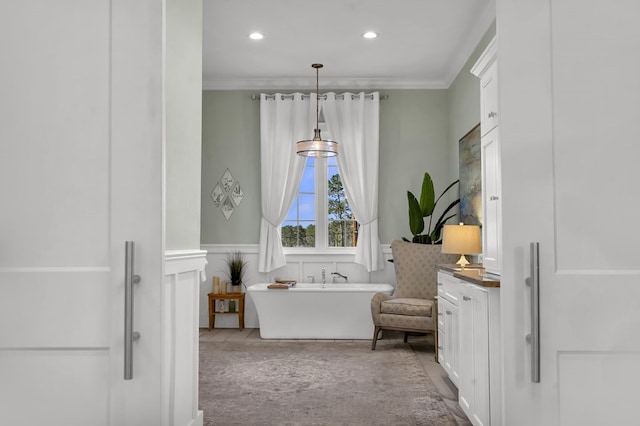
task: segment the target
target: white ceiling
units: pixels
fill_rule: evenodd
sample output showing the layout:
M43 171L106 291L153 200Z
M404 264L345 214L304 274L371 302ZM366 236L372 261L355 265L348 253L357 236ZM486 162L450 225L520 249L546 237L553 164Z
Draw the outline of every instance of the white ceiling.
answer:
M205 89L315 89L315 71L311 66L312 62L325 64L320 71L320 88L373 88L382 89L405 88L447 88L451 83L495 18L495 0L204 0L204 31L203 84ZM258 41L249 39L248 35L255 31L263 32L266 38ZM361 37L365 31L379 32L378 39L368 40Z

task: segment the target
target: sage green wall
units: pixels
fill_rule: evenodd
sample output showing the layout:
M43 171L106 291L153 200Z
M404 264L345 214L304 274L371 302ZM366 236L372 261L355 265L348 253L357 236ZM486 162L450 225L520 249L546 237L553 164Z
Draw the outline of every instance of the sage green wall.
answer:
M385 244L402 237L411 238L408 222L408 208L406 191L410 190L415 194L420 192L424 172L429 172L433 180L437 193L441 192L449 184L448 157L448 103L446 90L385 90L389 95L389 99L380 102L380 154L379 187L379 235L381 243Z
M202 137L201 133L202 107L202 0L168 0L166 4L166 106L166 170L166 250L200 249L201 180L200 173Z
M449 100L449 133L450 137L449 148L450 169L452 173L449 178L450 183L459 177L459 140L480 122L480 94L479 79L470 72L472 67L496 33L496 25L494 21L481 40L448 90Z
M202 95L203 104L202 143L202 199L201 240L203 244L258 244L261 212L260 157L260 102L250 99L254 91L204 91ZM227 221L223 215L222 211L213 204L210 194L223 175L227 168L244 191L244 198Z
M254 244L259 242L260 206L260 186L259 101L251 100L251 95L260 91L204 91L203 97L202 214L201 239L203 244ZM409 236L406 190L419 191L423 173L429 171L436 185L436 190L442 190L449 184L448 121L447 90L379 90L384 94L388 94L389 98L380 102L380 116L379 227L381 243L388 243L402 236ZM211 192L227 168L240 183L245 193L244 199L227 221L220 210L215 207L210 197Z

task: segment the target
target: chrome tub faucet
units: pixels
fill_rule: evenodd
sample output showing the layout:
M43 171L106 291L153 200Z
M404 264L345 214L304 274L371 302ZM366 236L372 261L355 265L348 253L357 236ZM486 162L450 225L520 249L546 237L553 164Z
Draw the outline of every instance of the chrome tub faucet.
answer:
M344 281L346 284L348 281L348 277L338 272L332 272L331 275L335 275L333 277L333 283L336 283L336 278L339 277L340 277L345 280Z

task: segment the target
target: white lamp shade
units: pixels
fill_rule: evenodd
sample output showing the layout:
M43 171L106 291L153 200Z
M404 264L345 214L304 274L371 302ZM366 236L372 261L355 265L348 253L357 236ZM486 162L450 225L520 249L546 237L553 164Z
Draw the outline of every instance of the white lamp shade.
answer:
M442 253L462 254L478 254L482 252L480 237L480 228L476 225L467 225L462 224L458 225L445 225L443 231L443 236Z

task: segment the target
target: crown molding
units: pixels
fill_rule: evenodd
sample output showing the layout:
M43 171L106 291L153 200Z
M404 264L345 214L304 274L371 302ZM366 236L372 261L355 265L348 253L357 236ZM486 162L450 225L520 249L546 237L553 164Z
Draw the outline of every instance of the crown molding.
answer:
M491 64L496 61L497 55L497 48L496 37L494 37L485 49L471 69L470 72L477 77L481 78L488 69Z
M203 90L311 90L315 89L315 81L303 79L280 78L276 79L227 79L211 78L203 77ZM420 80L374 78L323 78L323 86L338 89L344 88L353 89L428 89L444 89L448 88L446 79L430 80Z

